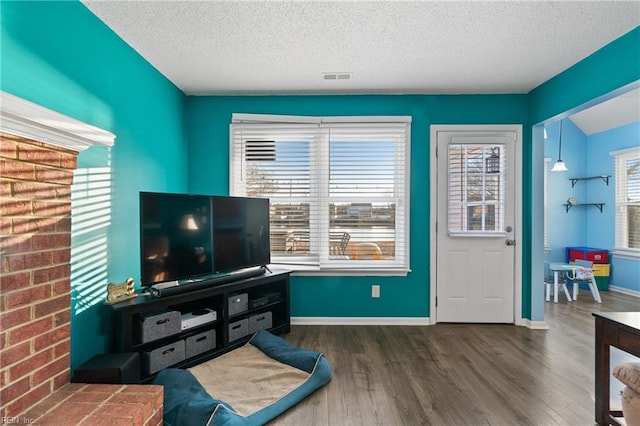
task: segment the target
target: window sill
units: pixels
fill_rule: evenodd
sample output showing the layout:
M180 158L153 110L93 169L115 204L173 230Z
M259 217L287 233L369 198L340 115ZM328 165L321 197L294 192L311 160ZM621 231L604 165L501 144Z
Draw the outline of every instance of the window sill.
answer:
M636 260L640 260L640 250L638 249L616 248L613 251L613 255L618 258L625 259Z
M411 269L391 268L352 267L350 268L322 268L316 265L285 264L280 263L272 265L278 269L285 269L290 270L293 276L407 276Z

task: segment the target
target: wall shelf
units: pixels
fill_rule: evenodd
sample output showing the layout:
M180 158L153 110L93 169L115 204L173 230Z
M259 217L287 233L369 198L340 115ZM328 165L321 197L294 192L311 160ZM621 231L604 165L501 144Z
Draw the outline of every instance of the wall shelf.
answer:
M599 209L602 214L603 210L603 207L605 203L584 203L572 204L566 203L562 205L564 205L567 213L572 207L577 206L595 206Z
M587 177L573 178L568 178L570 179L572 184L572 189L578 181L584 180L601 179L605 182L607 186L609 185L609 181L610 175L600 175L596 176Z

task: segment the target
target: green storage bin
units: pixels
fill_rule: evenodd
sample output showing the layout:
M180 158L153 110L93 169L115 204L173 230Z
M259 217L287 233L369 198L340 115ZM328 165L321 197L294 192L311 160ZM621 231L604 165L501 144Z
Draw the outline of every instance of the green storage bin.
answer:
M609 290L609 283L610 277L608 276L595 276L596 283L599 291L605 291Z

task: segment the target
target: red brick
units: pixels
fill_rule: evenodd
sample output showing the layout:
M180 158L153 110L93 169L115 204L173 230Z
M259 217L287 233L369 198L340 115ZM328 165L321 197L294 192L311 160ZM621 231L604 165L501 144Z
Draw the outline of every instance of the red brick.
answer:
M70 308L66 310L58 313L57 313L53 316L54 326L54 327L58 327L63 326L70 324L71 309Z
M133 420L130 416L124 417L117 417L97 415L91 415L78 425L83 426L134 426Z
M5 256L5 272L15 272L44 267L52 264L53 252L33 252L29 253L23 253Z
M52 289L51 285L46 284L44 285L39 285L13 291L5 295L6 299L6 308L11 309L26 305L30 305L41 300L49 299L52 295Z
M48 349L43 351L29 357L17 363L13 366L9 368L9 379L12 381L18 380L20 378L28 375L34 370L35 366L40 366L45 365L51 361L53 356L53 349Z
M71 213L71 203L67 201L63 200L33 200L33 213L37 216L52 217L69 216Z
M13 183L12 188L12 195L17 198L28 199L38 199L42 200L49 199L54 199L58 198L58 192L59 185L29 181L18 181Z
M26 323L32 319L31 314L31 307L23 307L23 308L11 310L4 312L0 313L0 327L5 330L12 328L18 325ZM7 365L1 362L0 362L0 365Z
M29 377L23 377L23 378L8 385L0 389L0 399L3 405L19 397L25 393L28 392L31 386L30 385Z
M10 403L6 407L6 417L15 417L26 411L36 402L41 400L48 396L51 392L50 383L43 383L43 384L27 392L17 399Z
M71 232L71 224L72 222L70 217L64 217L60 218L57 218L55 231L58 232Z
M100 416L127 417L132 418L132 424L137 425L142 425L145 418L143 415L143 408L138 404L113 404L107 403L98 408L93 415Z
M42 182L52 183L56 184L65 185L71 185L73 182L73 171L69 171L60 169L52 168L48 168L41 166L35 166L35 180Z
M0 216L7 217L24 216L28 216L33 214L33 204L31 200L25 200L15 199L0 199Z
M47 381L65 371L70 368L70 357L71 356L67 355L33 372L32 376L32 383L35 385Z
M35 337L34 342L34 351L39 351L45 349L43 348L52 347L65 340L70 338L70 324L67 324L60 327L55 328L46 333Z
M31 339L36 336L46 333L52 329L52 318L47 317L12 329L8 334L7 342L10 346Z
M163 409L161 405L160 408L154 412L153 416L145 423L145 426L162 426L163 424Z
M9 137L5 137L4 134L0 134L0 157L2 157L1 161L5 161L5 159L16 159L18 155L18 143L9 139Z
M65 295L54 297L47 300L43 302L35 304L34 313L35 318L37 318L55 313L66 309L70 307L70 294L65 294Z
M30 342L25 342L19 345L15 345L0 352L0 364L4 368L11 366L16 363L24 359L28 358L31 354L31 346Z
M70 264L62 264L36 270L33 273L33 281L34 285L37 284L56 282L70 277Z
M50 234L37 234L33 236L32 246L34 250L45 250L65 248L70 247L71 239L70 234L66 233L52 233Z
M8 236L0 236L0 251L5 255L16 253L19 253L31 251L32 245L32 235L10 235Z
M0 197L7 197L5 198L12 197L14 184L8 180L4 179L0 179Z
M21 234L44 233L51 233L56 232L56 218L32 217L21 217L13 219L13 226L12 230L13 234Z
M11 291L29 287L31 283L31 272L18 272L20 273L8 274L3 274L0 280L0 291L5 294Z
M111 395L121 391L126 386L117 384L90 384L85 387L83 392L91 392L102 393Z
M58 344L53 347L54 351L54 356L55 358L59 358L69 354L70 352L70 345L71 347L70 339L67 339L62 341Z
M9 177L14 179L27 180L34 180L36 176L36 169L34 165L22 162L14 161L9 161L3 158L0 161L0 176Z
M87 417L84 415L67 415L63 413L59 413L51 414L49 413L44 416L37 419L34 423L38 425L55 426L76 426L80 424Z
M56 167L60 167L60 153L43 147L30 144L20 144L18 148L18 159L24 161L43 165L47 165Z
M8 235L12 233L13 233L13 220L9 218L1 217L0 218L0 235Z

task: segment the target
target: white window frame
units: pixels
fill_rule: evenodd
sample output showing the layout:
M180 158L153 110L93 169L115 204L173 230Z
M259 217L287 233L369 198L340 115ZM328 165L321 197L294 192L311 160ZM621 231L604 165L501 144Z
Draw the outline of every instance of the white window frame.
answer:
M629 248L626 241L628 233L627 226L627 206L630 204L637 205L637 203L631 203L624 200L624 196L627 192L627 184L626 173L621 173L626 170L626 162L632 159L636 159L640 158L640 147L635 147L627 149L610 152L610 156L614 157L615 174L614 178L615 184L615 240L614 255L619 257L633 259L640 259L640 249Z
M234 125L251 124L310 124L318 126L318 136L312 143L319 145L310 147L310 161L313 166L311 179L314 183L311 187L312 194L308 201L312 210L310 228L310 242L313 254L306 256L279 256L272 253L272 263L286 266L294 271L312 275L396 275L403 276L409 272L410 259L409 254L410 170L411 116L371 116L307 117L276 115L248 114L233 113L230 128L230 177L229 182L231 195L243 196L240 181L237 164L242 158L236 158L238 150L234 146ZM350 124L361 125L371 124L377 126L384 123L405 125L406 144L404 148L404 158L397 158L397 162L403 162L404 167L398 172L397 181L403 182L395 198L397 203L402 203L402 214L397 216L395 226L396 260L343 260L331 258L322 235L328 235L329 218L328 213L328 205L332 202L347 202L351 200L330 197L328 193L328 173L329 165L328 154L329 141L327 129L332 127L337 128ZM376 202L377 198L367 199L362 200ZM277 199L283 203L282 198Z

